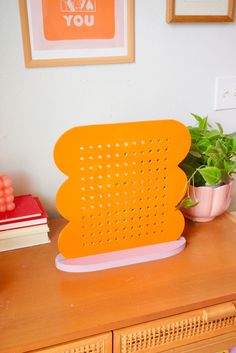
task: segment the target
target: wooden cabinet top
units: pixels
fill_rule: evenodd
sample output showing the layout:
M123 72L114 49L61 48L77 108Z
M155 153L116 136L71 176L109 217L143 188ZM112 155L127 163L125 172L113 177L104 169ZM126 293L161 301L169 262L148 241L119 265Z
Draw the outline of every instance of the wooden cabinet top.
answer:
M57 270L54 263L57 252L56 241L59 232L65 224L65 220L57 219L49 221L51 243L44 245L1 253L0 258L0 352L23 352L41 348L137 324L236 299L236 224L233 217L227 213L209 223L199 223L187 222L184 234L187 240L187 247L182 253L173 257L157 261L92 273L67 273Z

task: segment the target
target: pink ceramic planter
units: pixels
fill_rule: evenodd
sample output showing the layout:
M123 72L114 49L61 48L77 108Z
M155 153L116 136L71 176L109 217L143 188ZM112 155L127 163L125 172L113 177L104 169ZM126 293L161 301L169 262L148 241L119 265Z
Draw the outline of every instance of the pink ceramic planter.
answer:
M193 186L190 186L190 195L191 199L195 201L199 201L198 205L192 208L182 210L183 214L189 219L199 222L206 222L210 221L227 210L230 204L232 197L233 187L234 181L233 179L229 181L229 183L221 186L215 187L207 186L195 187L193 192Z

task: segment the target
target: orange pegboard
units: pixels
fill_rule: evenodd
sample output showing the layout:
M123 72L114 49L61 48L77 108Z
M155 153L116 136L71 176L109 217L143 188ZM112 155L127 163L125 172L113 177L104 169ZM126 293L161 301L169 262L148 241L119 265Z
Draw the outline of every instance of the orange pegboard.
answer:
M58 244L59 250L64 257L71 258L113 251L159 243L178 239L184 229L184 218L181 212L174 208L184 194L187 180L185 175L178 165L185 158L190 146L190 136L186 127L177 121L171 120L152 121L75 127L63 134L56 144L54 152L55 161L58 167L68 178L58 190L56 201L58 210L69 222L60 234Z

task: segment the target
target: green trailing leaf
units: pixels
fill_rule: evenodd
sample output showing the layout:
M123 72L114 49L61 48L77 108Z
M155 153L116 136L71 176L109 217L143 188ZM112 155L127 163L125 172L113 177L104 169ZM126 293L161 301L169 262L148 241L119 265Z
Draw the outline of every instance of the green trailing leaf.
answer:
M201 174L198 172L196 172L196 173L192 179L190 181L190 185L197 187L200 186L205 186L205 181Z
M208 153L209 159L210 157L213 162L215 166L215 163L219 161L219 155L216 153Z
M216 186L220 183L227 182L231 175L236 172L236 132L229 134L224 134L222 125L220 123L216 123L214 128L208 123L208 117L201 117L195 114L191 113L197 123L196 126L188 126L192 141L190 150L188 154L180 166L186 174L188 178L188 185L199 186L209 185ZM193 207L194 203L188 197L182 200L183 207Z
M203 161L201 159L194 157L189 154L188 154L186 158L180 163L180 167L186 174L188 178L190 184L192 185L193 183L197 186L201 186L205 184L205 182L200 173L196 172L201 166ZM193 177L194 174L194 179Z
M217 122L216 123L216 124L218 128L220 135L223 135L223 128L221 124Z
M216 153L217 155L218 151L217 149L214 145L210 144L212 145L209 145L206 151L206 155L210 155L212 153Z
M191 113L191 114L199 124L203 121L203 118L193 113Z
M234 153L236 153L236 136L232 136L231 140L230 141L231 151Z
M206 166L208 167L204 167L200 169L199 168L199 173L201 174L204 179L206 183L206 184L211 185L216 185L220 182L221 178L221 172L219 168L215 167L210 167Z
M189 153L193 156L197 158L201 158L201 153L199 153L199 152L194 150L190 150Z
M197 141L197 146L198 150L202 151L200 152L205 152L211 144L210 140L206 138L204 139L203 139L198 142Z
M207 166L215 166L215 161L212 157L208 157L207 162Z
M220 137L222 135L220 135L218 130L210 130L212 131L208 131L205 133L205 137L209 139L216 138L216 137Z
M201 138L201 134L197 128L194 128L190 126L191 127L188 127L191 137L192 141L197 141Z
M219 154L223 154L225 159L226 157L227 159L226 153L227 155L228 150L227 146L224 141L220 140L217 140L216 143L216 149L217 149Z
M207 121L208 123L208 119L206 116L206 119L205 117L199 126L200 130L204 132L205 134L208 125Z
M194 202L190 197L186 197L177 205L177 209L186 208L191 208L197 206L199 202Z
M224 167L228 175L229 175L235 171L236 169L236 162L234 161L230 161L232 160L226 161L225 159L224 163Z
M225 159L221 158L221 155L216 153L212 153L208 154L208 157L212 159L212 161L211 165L216 167L220 169L224 168L224 160ZM207 165L209 165L208 162Z

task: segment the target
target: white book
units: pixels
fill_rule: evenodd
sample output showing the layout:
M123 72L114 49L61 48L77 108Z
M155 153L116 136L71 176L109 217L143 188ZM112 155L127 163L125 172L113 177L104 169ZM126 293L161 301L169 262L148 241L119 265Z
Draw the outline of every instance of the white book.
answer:
M48 232L49 230L47 223L42 225L39 225L28 227L21 228L8 230L0 232L0 240L5 239L7 239L11 237L17 237L35 234L39 233Z
M8 223L1 225L0 223L0 231L4 231L6 230L22 228L30 226L45 224L47 223L47 218L45 217L43 218L37 218L30 220L16 222Z
M0 252L16 249L34 246L37 245L48 243L50 243L50 239L48 237L48 232L41 232L41 233L22 235L23 236L12 237L0 239Z

